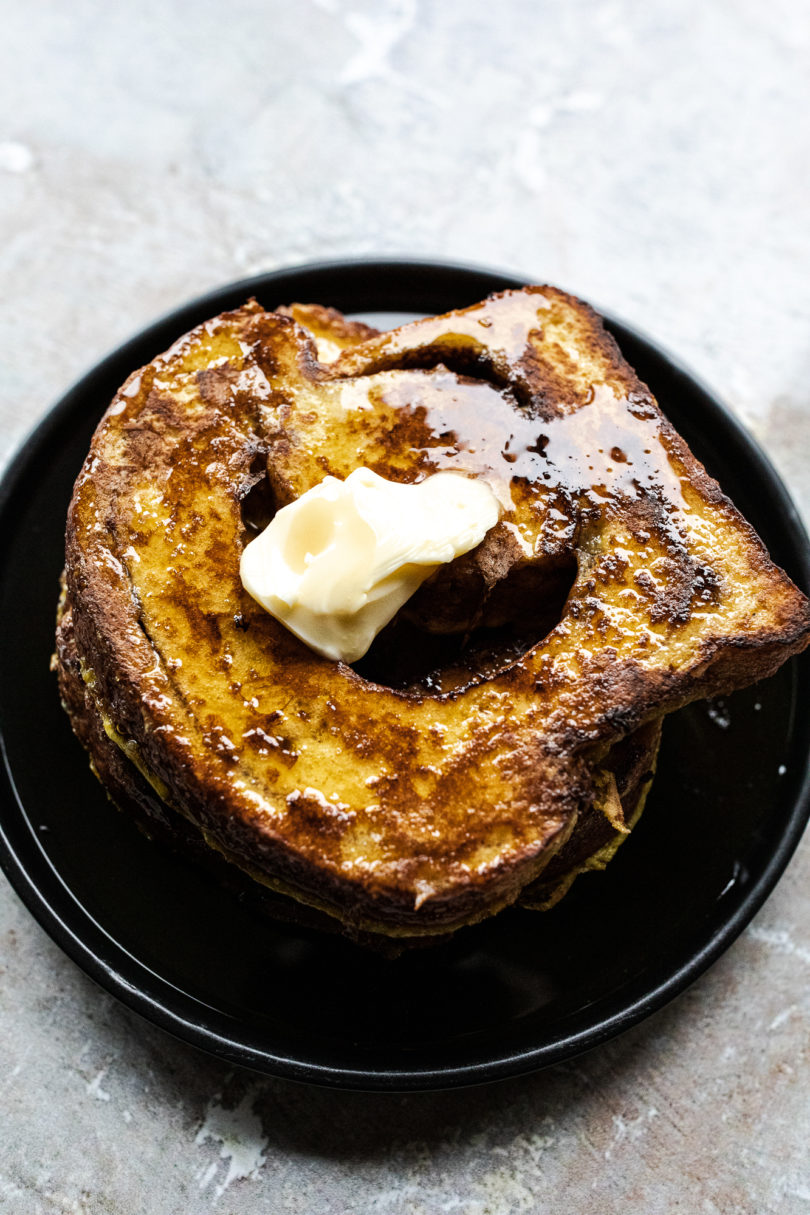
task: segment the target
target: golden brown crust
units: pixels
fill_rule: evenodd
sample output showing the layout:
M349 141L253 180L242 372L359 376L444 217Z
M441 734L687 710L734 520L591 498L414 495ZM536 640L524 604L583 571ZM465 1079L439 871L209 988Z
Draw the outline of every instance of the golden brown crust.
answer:
M520 904L528 908L546 910L553 906L566 894L576 877L589 870L603 869L629 834L640 816L654 776L663 723L657 720L645 724L612 746L597 770L595 783L600 794L578 819L574 833L537 878L520 893Z
M626 734L694 697L729 690L769 673L809 640L809 606L665 420L589 307L551 288L533 288L358 342L346 331L344 351L331 364L318 361L312 340L293 318L264 313L255 302L206 323L128 381L104 416L77 484L68 519L66 571L77 646L117 733L137 746L146 766L208 840L236 860L351 924L407 934L448 930L514 901L572 835L579 815L594 803L593 765ZM341 477L361 463L395 479L413 480L447 466L495 479L506 503L501 531L456 584L437 583L411 611L418 621L452 598L442 629L501 626L513 603L530 604L546 587L572 584L557 627L489 677L437 693L428 681L397 689L370 682L346 666L317 658L255 604L238 582L238 561L265 466L277 504L293 499L330 472Z
M379 335L379 331L373 327L362 322L350 320L336 309L320 305L295 303L288 306L283 306L276 309L277 314L289 317L299 324L314 339L318 352L320 362L330 362L339 356L342 351Z

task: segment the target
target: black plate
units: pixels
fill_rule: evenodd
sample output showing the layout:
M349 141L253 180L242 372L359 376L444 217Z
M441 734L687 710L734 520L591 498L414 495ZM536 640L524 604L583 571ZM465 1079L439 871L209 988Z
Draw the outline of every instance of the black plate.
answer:
M810 741L810 667L806 658L789 663L770 681L713 706L695 705L668 720L656 783L642 822L605 874L582 877L558 908L544 915L513 910L459 935L449 944L386 962L337 939L266 922L150 843L107 803L58 704L55 680L48 670L68 499L95 425L114 391L132 369L146 362L195 324L254 295L268 308L294 299L332 304L350 313L440 312L521 283L498 273L442 265L385 261L339 263L281 271L224 288L175 312L114 352L67 394L30 438L6 475L0 499L0 620L0 725L3 754L0 859L11 882L40 923L78 964L127 1005L179 1037L233 1061L265 1072L328 1085L368 1089L426 1089L474 1083L522 1073L574 1055L620 1032L664 1004L704 970L736 937L772 889L800 838L810 810L807 764ZM785 492L767 461L720 403L658 349L619 323L610 324L623 350L686 439L758 529L775 558L806 588L810 581L807 537Z

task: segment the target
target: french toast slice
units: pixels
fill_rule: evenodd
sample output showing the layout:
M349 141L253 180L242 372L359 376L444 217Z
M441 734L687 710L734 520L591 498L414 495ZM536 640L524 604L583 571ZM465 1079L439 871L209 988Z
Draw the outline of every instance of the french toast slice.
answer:
M267 313L254 303L202 325L125 383L99 426L70 507L66 558L67 610L76 659L97 718L170 810L211 846L271 888L335 917L350 930L404 937L445 933L487 915L532 890L543 903L584 857L571 857L553 885L551 865L598 802L606 761L628 736L695 697L728 691L772 672L810 637L808 604L673 430L587 306L551 288L533 288L381 335L352 335L325 363L296 317ZM239 555L259 517L299 496L329 473L342 477L361 464L393 480L413 481L446 467L488 479L502 502L502 519L464 567L437 574L409 604L410 627L464 639L474 630L523 630L555 604L555 616L523 653L506 643L484 664L461 660L451 680L414 678L394 688L316 656L246 595L238 578Z

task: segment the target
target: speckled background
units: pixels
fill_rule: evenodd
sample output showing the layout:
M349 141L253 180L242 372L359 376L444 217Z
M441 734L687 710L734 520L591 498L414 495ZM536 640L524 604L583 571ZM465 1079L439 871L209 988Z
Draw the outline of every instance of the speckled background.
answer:
M767 448L806 514L810 514L810 62L810 10L803 0L568 1L250 0L105 4L96 0L4 2L0 52L1 454L6 457L61 391L102 354L155 316L213 285L278 265L341 255L402 253L488 263L566 287L648 331L713 385ZM639 1212L645 1215L802 1215L810 1210L810 844L806 840L766 908L723 959L679 1001L624 1037L567 1066L482 1090L412 1097L339 1095L235 1073L143 1024L91 984L46 937L0 877L0 1211L9 1215L186 1215L206 1212L382 1213Z

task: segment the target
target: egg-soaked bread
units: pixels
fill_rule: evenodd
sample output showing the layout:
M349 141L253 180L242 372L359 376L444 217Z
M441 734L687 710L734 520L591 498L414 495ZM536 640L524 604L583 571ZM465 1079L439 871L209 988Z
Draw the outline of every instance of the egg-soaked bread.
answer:
M88 710L158 792L170 819L179 814L199 837L261 882L338 919L348 930L407 937L448 931L496 911L531 889L533 902L548 903L575 869L601 863L644 797L661 715L697 697L729 691L769 674L809 640L808 604L664 418L590 308L546 286L505 293L474 307L377 335L341 329L337 318L321 315L325 363L301 321L316 329L319 309L278 316L251 303L202 325L128 380L102 420L74 493L68 521L64 631L69 625L75 656L63 659L63 684L81 668ZM362 464L393 480L412 481L447 467L488 478L503 504L502 519L479 548L430 579L394 624L412 648L433 633L438 669L408 663L384 683L372 660L364 673L317 657L244 593L238 559L253 526L330 474L343 477ZM610 758L636 730L644 770L622 800ZM596 805L611 838L582 844Z

